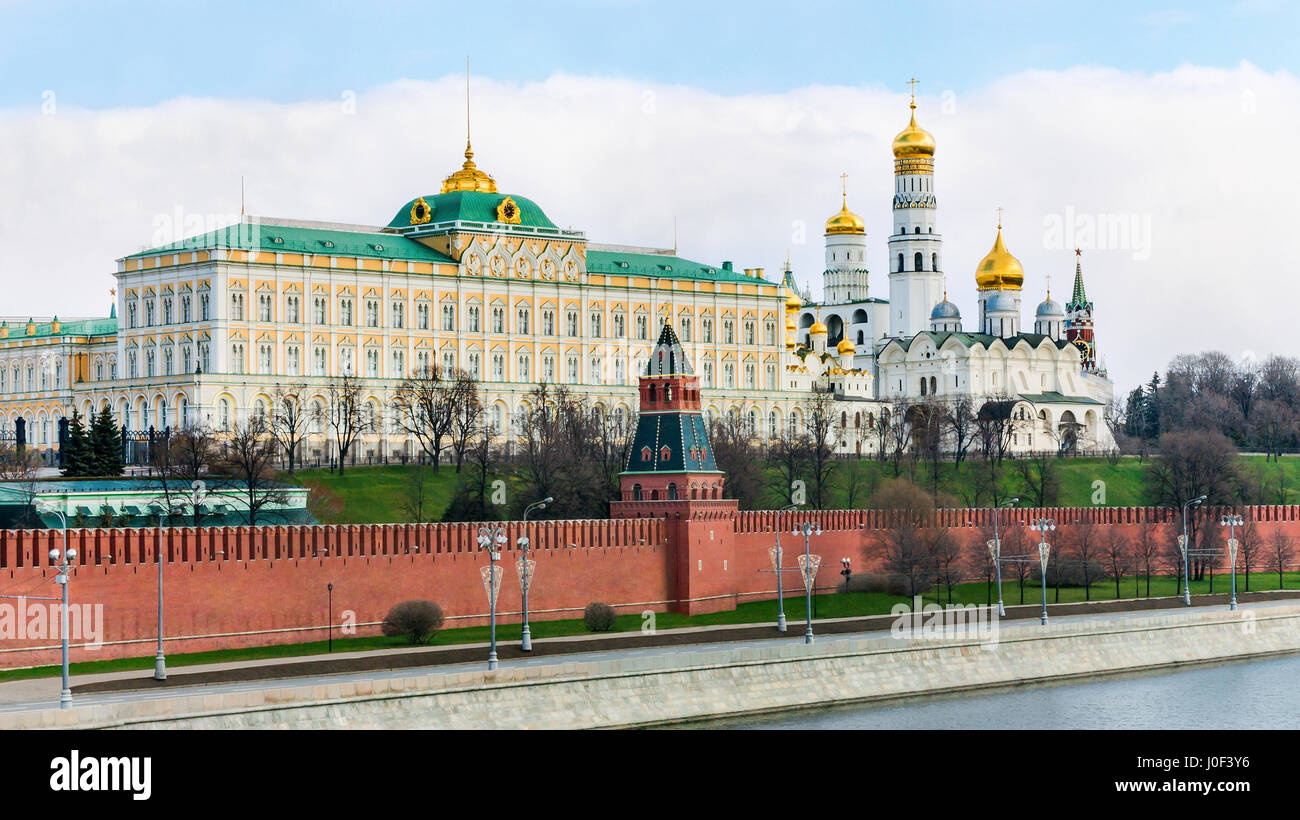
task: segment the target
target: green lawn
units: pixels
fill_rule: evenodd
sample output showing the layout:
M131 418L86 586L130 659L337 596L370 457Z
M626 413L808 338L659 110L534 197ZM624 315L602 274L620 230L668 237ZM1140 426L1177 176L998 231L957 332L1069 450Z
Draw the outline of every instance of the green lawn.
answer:
M323 523L389 523L409 520L405 507L414 465L354 466L339 476L326 469L312 469L280 474L281 480L300 485L317 483L336 493L341 503L341 510L320 516ZM1100 457L1056 460L1061 486L1057 506L1093 507L1099 480L1104 486L1104 501L1098 506L1145 506L1150 504L1143 477L1148 465L1134 458L1121 459L1115 465ZM871 460L845 460L836 463L827 509L864 508L873 489L883 481L894 477L892 465ZM1266 462L1263 456L1242 457L1243 472L1272 489L1269 499L1272 503L1295 503L1300 500L1300 458L1288 456L1279 463ZM439 521L457 487L455 468L444 464L436 474L426 466L428 504L425 511L425 520ZM949 463L939 464L939 489L959 501L974 497L970 490L978 465L969 462L959 466ZM932 485L929 469L923 464L902 467L902 475L929 489ZM1003 482L1010 493L1027 497L1014 466L1007 461ZM851 475L856 475L858 487L850 505L848 487ZM769 485L774 488L780 484L775 469L768 468ZM775 489L764 500L764 506L776 507Z
M413 474L418 468L413 465L348 467L341 476L326 469L310 469L282 473L277 477L282 481L298 485L318 484L336 494L341 503L338 512L322 516L322 523L353 524L402 522L411 520L406 500L411 494L410 488ZM454 465L442 464L435 474L431 466L424 467L426 478L425 494L428 499L424 514L426 521L439 521L455 492L457 481Z
M167 655L168 668L215 663L324 654L327 650L326 640L304 643ZM656 629L776 622L778 606L776 599L739 604L735 610L692 616L675 613L655 613ZM905 596L861 592L843 593L828 592L814 596L815 617L824 619L888 614L895 604L910 602ZM69 668L73 675L153 669L154 656L75 663ZM530 628L534 638L564 637L588 634L581 619L533 621ZM372 636L333 639L334 653L409 646L404 639ZM446 646L489 641L489 626L443 629L427 646ZM996 600L995 586L982 581L956 585L951 592L953 604L989 604ZM0 681L59 676L58 665L0 671ZM1175 577L1158 576L1151 578L1151 598L1170 597L1180 593ZM806 605L803 592L793 592L785 597L785 610L788 620L802 620ZM1048 603L1085 601L1084 588L1063 588L1058 592L1049 586ZM1125 578L1121 583L1121 598L1146 597L1145 578ZM1255 573L1250 576L1251 591L1278 590L1277 573ZM639 632L644 625L641 614L618 615L613 632ZM1116 599L1114 582L1102 580L1090 586L1090 601ZM1003 578L1003 596L1006 606L1022 603L1022 588L1014 579ZM521 636L520 624L501 624L496 633L500 642L517 642ZM1023 584L1023 604L1031 605L1041 602L1041 589L1034 581ZM925 603L949 603L948 589L938 587L922 596ZM1213 592L1224 593L1230 588L1227 574L1214 577ZM1300 571L1284 574L1286 589L1300 589ZM1208 579L1192 583L1192 594L1205 594L1212 590ZM1238 573L1238 593L1246 590L1245 575Z

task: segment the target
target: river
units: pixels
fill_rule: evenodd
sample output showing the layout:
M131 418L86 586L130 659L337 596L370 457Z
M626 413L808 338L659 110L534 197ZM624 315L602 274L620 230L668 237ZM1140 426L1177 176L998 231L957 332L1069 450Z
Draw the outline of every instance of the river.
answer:
M1183 669L1121 675L1083 681L1004 688L973 694L920 697L879 703L823 707L695 724L697 728L766 729L1237 729L1300 728L1300 654L1271 659L1204 665Z

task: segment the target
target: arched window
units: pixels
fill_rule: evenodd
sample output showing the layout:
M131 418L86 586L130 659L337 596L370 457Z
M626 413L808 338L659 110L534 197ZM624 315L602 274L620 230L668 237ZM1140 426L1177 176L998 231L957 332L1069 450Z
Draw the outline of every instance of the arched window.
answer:
M634 484L632 492L634 502L635 501L642 501L642 489L640 484Z
M920 226L915 226L914 229L914 234L920 234Z
M935 271L939 271L939 265L938 260L937 253L932 253L932 266L931 270Z
M914 257L914 271L923 271L923 255L921 252L917 252Z
M678 496L677 493L677 486L674 482L670 482L667 489L668 495L668 500L676 500Z
M926 396L928 384L926 378L922 376L920 383L920 392L922 396Z
M897 268L898 272L904 272L904 255L901 253L899 253L897 259Z

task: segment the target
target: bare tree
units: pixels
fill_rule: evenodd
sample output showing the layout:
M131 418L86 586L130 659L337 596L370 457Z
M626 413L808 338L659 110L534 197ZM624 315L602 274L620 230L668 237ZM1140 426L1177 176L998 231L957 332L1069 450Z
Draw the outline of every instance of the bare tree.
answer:
M775 474L780 486L774 488L780 501L780 506L791 503L805 503L796 497L795 489L797 481L806 481L806 470L809 459L810 443L806 434L795 429L793 424L784 421L779 427L779 433L769 449L769 460L775 468Z
M318 410L325 416L322 420L333 432L338 458L338 473L343 473L347 455L360 435L368 430L369 424L360 396L361 391L359 381L349 373L330 378L326 386L326 404Z
M1104 527L1101 537L1103 552L1107 574L1115 581L1115 599L1121 598L1121 580L1128 573L1132 571L1133 565L1133 553L1130 541L1121 529L1117 526Z
M1236 559L1237 570L1244 573L1245 591L1250 591L1250 575L1252 570L1258 567L1264 557L1264 548L1263 537L1255 520L1245 517L1243 526L1240 531L1238 551Z
M1279 589L1285 589L1284 573L1294 560L1294 542L1286 533L1281 525L1274 528L1268 543L1267 561L1270 569L1278 574Z
M1042 507L1055 506L1059 498L1061 485L1059 458L1056 453L1040 450L1020 456L1015 463L1016 471L1019 475L1025 495L1034 507Z
M287 458L287 469L291 474L298 465L298 454L307 433L308 425L308 412L303 408L302 397L306 389L305 382L285 385L276 384L269 422L269 432Z
M468 371L459 370L456 376L456 383L453 390L456 400L453 406L451 424L449 432L450 446L455 459L456 471L460 472L472 440L478 435L482 427L485 415L479 383Z
M953 602L953 587L962 580L961 572L965 565L965 551L962 544L947 527L931 526L925 529L925 535L928 540L927 550L934 557L936 569L936 580L946 588L947 602L950 606Z
M462 399L458 392L460 381L454 374L445 373L438 365L420 369L401 383L394 396L392 405L402 430L416 440L422 450L430 459L435 471L439 468L440 458L447 438L452 432L458 406Z
M745 414L736 414L724 414L709 423L709 439L713 449L716 464L728 477L723 491L726 497L737 499L741 509L755 509L764 488L765 479L761 454L749 425L745 420Z
M211 469L217 458L216 441L210 430L202 426L192 426L155 443L151 449L148 467L151 475L156 481L157 493L153 502L160 510L159 517L169 525L174 525L179 517L185 516L192 527L202 526L202 520L209 514L202 504L194 504L194 494L200 482L213 484L217 481L211 474Z
M37 521L34 506L38 486L37 479L39 474L40 460L36 452L30 448L20 449L13 445L5 445L0 451L0 478L18 485L19 490L25 502L17 522L20 527L33 527Z
M955 463L960 467L977 438L974 400L968 395L963 394L948 401L945 407L942 418L953 446L952 450Z
M1096 577L1095 570L1097 562L1103 551L1103 535L1098 524L1087 518L1078 518L1061 528L1058 540L1071 563L1076 564L1085 592L1085 600L1090 600L1091 584ZM1058 567L1057 578L1057 595L1059 601L1060 572Z
M833 391L814 389L803 404L805 424L807 433L809 474L812 481L812 505L817 509L825 509L829 496L830 483L837 464L834 458L833 447L835 423L835 401Z
M894 523L884 534L884 565L887 570L906 579L910 597L914 597L929 589L934 582L936 563L934 552L935 543L926 535L925 527L934 510L933 500L926 491L905 479L897 478L883 483L873 495L870 503L873 508L892 511Z
M1162 550L1163 545L1158 532L1158 525L1150 521L1145 520L1139 524L1132 546L1135 569L1140 569L1145 577L1145 597L1150 597L1151 578L1156 561Z
M225 440L225 451L219 465L221 472L228 477L230 485L239 491L244 505L248 524L252 527L271 507L287 505L288 497L283 487L274 482L275 443L268 430L269 423L264 415L252 415L247 420L236 423Z

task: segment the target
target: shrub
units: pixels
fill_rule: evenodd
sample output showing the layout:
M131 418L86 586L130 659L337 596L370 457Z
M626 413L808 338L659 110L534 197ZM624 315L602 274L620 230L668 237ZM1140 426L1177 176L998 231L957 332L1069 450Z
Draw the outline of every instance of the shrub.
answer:
M440 607L434 602L422 600L412 600L399 603L392 607L382 622L381 628L383 636L392 637L405 636L413 646L427 642L444 624L444 615Z
M601 602L592 602L585 608L583 616L584 625L589 632L607 632L613 628L616 616L613 607Z

